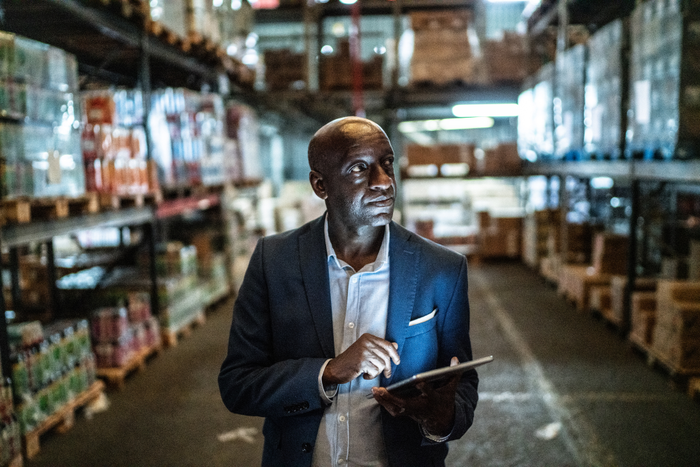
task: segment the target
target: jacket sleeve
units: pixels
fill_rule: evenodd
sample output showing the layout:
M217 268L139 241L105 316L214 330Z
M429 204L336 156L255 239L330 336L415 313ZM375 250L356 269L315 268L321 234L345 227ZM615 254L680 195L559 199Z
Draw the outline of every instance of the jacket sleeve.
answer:
M261 239L254 250L235 304L229 338L227 355L221 367L218 380L222 400L230 411L246 415L277 418L301 414L323 407L318 386L318 375L326 358L275 359L269 292L269 285L264 267L265 239Z
M440 341L439 360L448 366L452 356L457 356L462 363L473 359L469 334L470 328L469 322L470 316L468 294L467 265L465 257L462 261L451 299L446 312L439 323ZM477 389L478 385L478 376L475 369L464 373L457 388L455 404L455 423L449 440L457 439L463 436L472 424L478 399Z

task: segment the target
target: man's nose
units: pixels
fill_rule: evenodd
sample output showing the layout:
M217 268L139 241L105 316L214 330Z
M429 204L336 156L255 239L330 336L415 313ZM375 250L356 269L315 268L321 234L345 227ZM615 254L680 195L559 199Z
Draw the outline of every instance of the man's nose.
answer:
M372 165L370 171L370 188L377 189L387 189L392 186L392 178L386 171L383 167L376 165Z

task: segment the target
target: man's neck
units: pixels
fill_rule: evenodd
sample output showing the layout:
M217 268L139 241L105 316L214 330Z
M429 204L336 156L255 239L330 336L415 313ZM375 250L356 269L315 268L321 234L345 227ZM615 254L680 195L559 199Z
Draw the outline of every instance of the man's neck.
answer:
M347 229L345 226L334 225L329 218L329 237L335 251L337 257L347 263L356 271L358 271L368 264L373 263L376 259L383 242L386 226L368 227L364 227L356 231Z

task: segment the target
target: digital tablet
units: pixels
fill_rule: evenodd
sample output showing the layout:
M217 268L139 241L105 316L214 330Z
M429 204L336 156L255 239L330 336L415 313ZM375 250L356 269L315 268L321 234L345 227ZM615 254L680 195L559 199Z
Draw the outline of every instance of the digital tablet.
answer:
M445 367L420 373L396 383L390 385L386 388L390 393L399 397L414 397L421 394L419 390L414 386L421 382L431 382L435 389L445 384L453 376L487 363L493 361L493 356L488 356L482 358L458 364L459 365ZM372 393L367 396L372 398Z

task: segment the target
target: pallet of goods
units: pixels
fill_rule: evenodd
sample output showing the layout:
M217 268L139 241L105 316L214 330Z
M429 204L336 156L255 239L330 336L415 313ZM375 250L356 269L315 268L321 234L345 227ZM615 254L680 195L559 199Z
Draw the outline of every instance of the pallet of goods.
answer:
M492 217L488 211L481 211L479 214L479 241L478 256L481 258L520 258L522 249L522 217Z
M283 49L273 50L272 49L264 51L265 76L265 83L268 91L278 91L301 90L306 88L307 76L307 55L304 53L295 53L289 49Z
M700 157L698 142L700 138L700 127L697 123L700 116L700 95L697 91L700 84L700 62L695 58L700 49L697 28L700 12L691 3L678 0L652 0L637 5L630 18L630 98L628 114L626 157L637 159L691 159Z
M684 373L688 372L700 374L700 283L662 280L658 282L656 320L651 347L660 360L668 364L677 373Z
M560 104L553 106L554 134L554 155L555 159L574 160L580 160L583 156L582 151L584 140L584 115L582 111L584 107L586 50L585 45L579 44L557 55L554 99Z
M95 357L91 350L89 326L86 320L64 320L43 327L39 321L12 324L7 327L12 351L11 357L13 370L12 377L14 396L19 402L16 409L22 432L26 457L31 459L39 452L39 437L46 432L55 429L60 432L71 428L75 419L75 411L102 396L104 385L96 380L95 371Z
M523 260L529 266L536 269L539 268L541 260L549 255L548 239L551 230L558 230L560 223L559 210L554 209L546 209L535 211L527 214L523 221ZM556 254L556 250L551 253Z
M151 315L150 304L150 294L142 292L122 292L126 299L118 300L122 306L110 307L103 307L92 312L91 323L93 347L97 363L97 376L107 381L110 386L122 389L127 376L135 371L144 371L146 359L161 351L161 341L159 321ZM115 301L105 297L105 303ZM110 295L117 293L114 288Z
M324 91L352 90L354 84L353 65L350 48L350 43L348 39L343 39L338 41L338 49L336 53L331 55L322 55L319 62L320 82L320 89ZM375 90L382 89L383 85L383 65L384 63L382 55L375 55L369 60L360 62L361 72L362 88L366 90Z
M629 340L643 350L648 352L651 346L656 319L656 310L657 306L656 291L637 291L632 293L631 298L631 306L630 329Z
M591 289L595 286L605 286L609 287L612 276L626 271L627 263L627 237L623 236L605 233L597 233L593 242L593 260L591 265L585 265L567 264L562 267L559 285L559 293L575 303L577 311L585 311L589 309Z
M584 100L584 115L590 123L584 126L583 150L585 158L604 160L613 160L622 158L621 145L624 133L623 124L623 104L620 97L622 95L623 57L627 51L627 29L622 19L618 19L601 28L590 37L588 44L588 51L590 59L586 61L586 96Z
M0 205L6 222L28 222L33 218L55 218L69 216L71 199L81 197L85 192L80 145L77 62L74 56L54 47L8 33L0 33L0 94L5 97L0 100L0 113L4 118L0 125L0 156L3 161L1 177L3 201Z
M414 11L410 13L411 25L414 36L414 46L410 69L411 76L410 81L413 86L440 86L473 84L485 81L478 58L474 54L470 39L469 23L471 19L470 11L462 10L450 11Z
M407 162L407 166L404 169L406 177L425 175L437 176L449 174L450 167L453 171L459 166L464 167L459 173L460 176L474 173L478 170L477 163L475 156L475 146L472 144L440 144L430 145L408 144L404 148ZM426 171L426 166L434 166L431 171Z
M501 40L486 40L483 47L484 53L484 58L488 72L489 82L493 84L521 84L529 74L531 70L531 63L527 37L510 31L504 31L503 36Z
M600 313L601 316L606 316L610 315L611 305L612 307L611 294L611 287L608 285L592 286L591 288L589 297L590 309L593 311Z
M550 62L544 65L530 78L525 83L525 89L519 96L518 101L519 107L518 130L518 150L522 158L533 162L537 160L552 160L554 156L554 142L553 135L554 131L553 108L555 71L554 64Z
M491 148L486 149L483 159L479 160L477 165L478 169L477 174L485 176L517 176L522 174L522 160L519 155L517 147L517 143L503 142Z
M623 325L624 321L624 303L627 284L627 275L615 275L611 277L610 286L610 308L607 313L603 314L604 318L614 325L619 327ZM635 278L633 294L637 292L643 293L646 292L655 293L656 289L657 279L653 278ZM640 303L641 309L649 309L645 306L641 306L648 304L640 297Z

